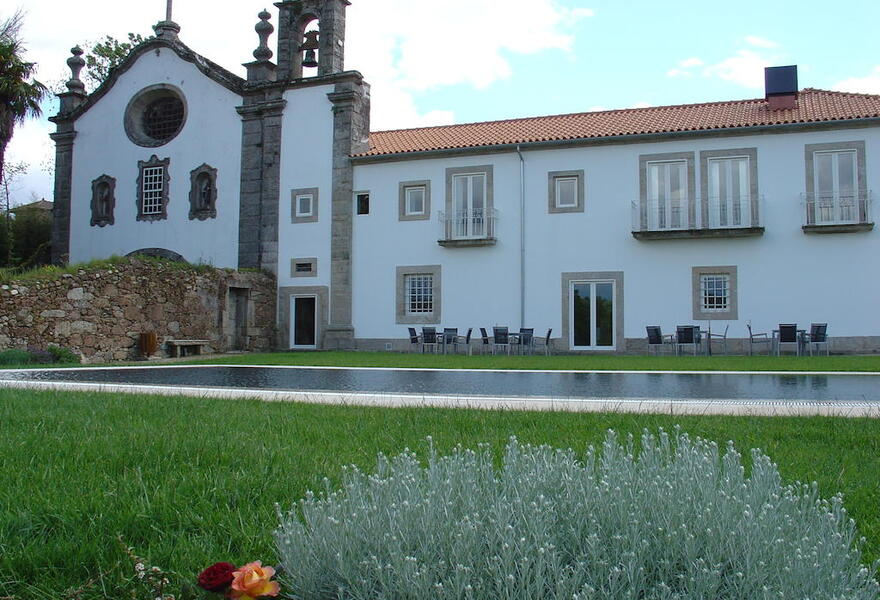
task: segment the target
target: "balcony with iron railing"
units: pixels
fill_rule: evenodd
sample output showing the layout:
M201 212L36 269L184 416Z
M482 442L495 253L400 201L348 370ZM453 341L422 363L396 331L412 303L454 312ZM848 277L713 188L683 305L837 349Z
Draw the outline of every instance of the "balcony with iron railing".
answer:
M686 200L676 201L664 201L650 200L646 202L632 202L632 236L641 240L699 238L744 237L762 235L764 231L760 218L762 198L758 196L743 195L732 197L710 197L704 200L696 199L692 206Z
M872 195L871 190L861 190L857 192L845 193L819 193L801 194L803 222L802 230L806 233L840 233L864 231L869 231L873 229L874 225L871 213Z
M450 213L440 212L439 217L441 228L441 237L437 242L443 247L467 247L496 245L496 230L497 210L493 209L479 209L448 212Z

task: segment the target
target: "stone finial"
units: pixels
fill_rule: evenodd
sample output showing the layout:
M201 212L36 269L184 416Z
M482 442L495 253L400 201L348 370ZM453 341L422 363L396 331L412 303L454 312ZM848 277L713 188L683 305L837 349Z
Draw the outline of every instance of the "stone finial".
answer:
M255 30L259 37L259 47L253 52L253 56L259 61L268 61L272 58L273 54L272 50L268 46L268 38L273 33L274 27L267 21L272 17L265 9L258 14L260 22L255 25Z
M81 71L86 64L82 56L84 52L79 46L75 46L70 50L72 55L66 62L71 71L71 78L66 84L67 89L71 92L85 92L85 86L79 77Z
M157 38L173 41L177 41L178 35L181 29L179 25L173 21L161 21L152 27Z

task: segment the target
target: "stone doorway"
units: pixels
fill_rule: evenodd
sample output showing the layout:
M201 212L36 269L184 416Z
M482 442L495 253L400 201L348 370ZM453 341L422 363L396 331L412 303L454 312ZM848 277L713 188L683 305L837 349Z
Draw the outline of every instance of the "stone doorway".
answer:
M231 287L229 290L229 310L231 337L231 350L243 351L248 350L248 321L249 289L245 288L237 288Z

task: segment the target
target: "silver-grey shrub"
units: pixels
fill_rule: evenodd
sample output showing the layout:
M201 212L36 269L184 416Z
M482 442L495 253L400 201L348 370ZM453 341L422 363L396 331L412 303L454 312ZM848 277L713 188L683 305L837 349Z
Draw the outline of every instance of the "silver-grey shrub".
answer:
M295 599L580 599L877 599L880 595L874 573L860 564L861 543L839 497L820 499L815 485L783 485L776 467L761 451L753 451L749 477L732 443L721 453L715 443L662 432L643 435L638 453L631 438L621 441L610 431L599 452L590 447L580 461L573 451L523 445L512 439L506 449L501 470L494 470L491 452L482 446L477 452L459 448L446 457L430 451L425 468L411 451L390 459L380 455L375 475L348 470L341 490L306 496L293 510L281 515L276 537L284 572L282 582Z

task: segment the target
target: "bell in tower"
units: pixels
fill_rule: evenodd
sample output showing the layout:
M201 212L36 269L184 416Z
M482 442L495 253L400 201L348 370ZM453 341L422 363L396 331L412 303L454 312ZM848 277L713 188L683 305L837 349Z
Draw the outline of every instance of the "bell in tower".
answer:
M304 68L317 68L317 75L322 76L342 72L344 68L345 10L350 4L349 0L284 0L275 4L279 11L278 50L278 79L297 79L307 76L314 76L316 73L304 73ZM317 32L309 26L317 20Z

